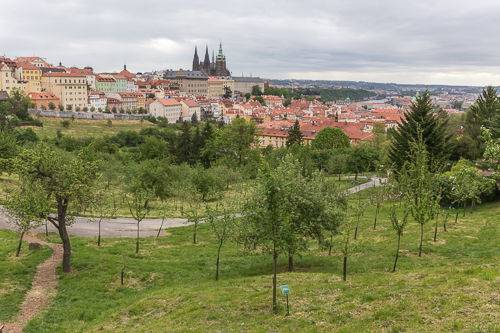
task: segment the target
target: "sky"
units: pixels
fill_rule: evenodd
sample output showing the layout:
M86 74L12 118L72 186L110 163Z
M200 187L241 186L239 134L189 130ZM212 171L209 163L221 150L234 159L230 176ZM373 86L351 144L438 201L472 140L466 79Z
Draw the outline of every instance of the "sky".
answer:
M2 2L2 12L7 13L0 21L0 54L12 58L19 56L40 56L55 65L62 61L63 66L92 67L97 72L120 72L126 63L128 71L137 72L166 69L191 69L195 45L202 61L207 46L217 54L220 40L227 60L227 66L234 76L255 76L278 79L312 79L387 82L405 84L500 85L500 1L426 0L307 0L198 1L106 0L23 0Z

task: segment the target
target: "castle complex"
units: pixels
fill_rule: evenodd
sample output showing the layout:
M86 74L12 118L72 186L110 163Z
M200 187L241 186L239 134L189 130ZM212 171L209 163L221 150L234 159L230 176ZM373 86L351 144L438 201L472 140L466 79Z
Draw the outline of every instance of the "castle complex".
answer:
M215 58L213 51L212 57L212 61L210 62L208 50L208 46L206 47L206 51L204 61L200 61L198 55L197 51L197 47L195 47L195 53L194 55L192 71L201 71L207 76L227 77L231 75L230 71L226 67L226 59L223 53L222 48L222 44L220 43L219 53Z

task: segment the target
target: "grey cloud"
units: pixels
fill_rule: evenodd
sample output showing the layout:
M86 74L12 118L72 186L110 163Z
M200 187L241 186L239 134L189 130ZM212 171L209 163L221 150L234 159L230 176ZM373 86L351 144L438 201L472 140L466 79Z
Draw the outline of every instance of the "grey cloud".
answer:
M498 62L500 26L496 22L500 12L500 3L493 1L428 0L414 1L381 0L331 1L308 0L270 1L256 0L249 2L221 1L101 1L25 0L22 7L12 1L2 5L4 10L12 14L0 22L0 52L10 57L38 55L53 63L63 62L67 66L93 66L96 71L119 71L125 62L132 71L172 68L190 68L195 44L203 54L205 45L216 52L221 38L227 58L228 66L234 75L251 74L265 77L286 78L292 75L302 78L321 78L383 81L387 78L400 82L443 80L431 83L487 84L500 79Z

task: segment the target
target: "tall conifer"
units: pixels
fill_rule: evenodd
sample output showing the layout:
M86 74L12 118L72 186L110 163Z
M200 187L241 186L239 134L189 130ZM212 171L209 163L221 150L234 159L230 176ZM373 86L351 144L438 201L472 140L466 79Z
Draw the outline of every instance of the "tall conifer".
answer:
M303 142L303 135L301 131L300 130L300 125L297 119L294 124L288 133L288 137L287 139L286 146L289 147L293 146L296 142L300 146Z
M177 141L175 154L179 163L190 162L192 138L191 135L191 123L187 121L183 121L181 128L181 132L178 136Z
M389 157L393 163L396 173L400 171L408 156L412 142L417 142L419 127L422 134L422 138L429 155L430 162L429 165L435 165L435 162L444 161L451 154L449 145L451 136L446 134L446 129L447 121L439 122L438 118L432 111L433 105L428 90L423 95L417 96L415 101L411 103L410 110L404 113L406 119L402 119L397 131L394 132L392 142L389 153Z

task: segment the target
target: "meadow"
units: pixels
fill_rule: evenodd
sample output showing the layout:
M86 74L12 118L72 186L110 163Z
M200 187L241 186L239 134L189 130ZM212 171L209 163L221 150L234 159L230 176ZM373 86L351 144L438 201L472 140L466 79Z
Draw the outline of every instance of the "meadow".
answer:
M146 238L141 241L141 251L136 255L134 239L104 239L100 248L95 238L72 237L72 273L64 275L59 266L60 282L53 303L26 326L23 332L332 332L498 332L500 328L500 284L498 239L500 235L498 228L499 202L479 205L477 211L464 217L460 214L457 223L450 217L445 233L440 218L437 240L433 242L434 222L426 224L422 257L417 257L421 229L412 219L404 234L396 273L391 273L398 240L388 218L388 210L392 203L386 200L379 211L377 229L373 229L375 202L367 208L360 221L358 246L348 261L347 282L342 281L342 256L339 243L331 255L311 240L308 252L295 257L295 270L288 273L288 258L281 254L279 258L278 285L288 285L290 289L290 315L286 316L286 298L280 294L277 315L272 312L272 256L260 249L247 253L237 244L231 242L223 245L221 253L220 281L215 281L217 243L209 226L204 223L198 227L198 244L192 244L192 227L170 228L165 236ZM15 251L15 246L2 244L2 261ZM58 243L61 239L56 234L48 234L47 241ZM370 195L362 193L361 200L368 204ZM120 285L120 272L124 268L124 285ZM14 237L14 232L2 231L5 236Z
M38 136L42 139L46 137L51 138L56 137L58 129L65 135L72 136L77 139L90 137L90 136L98 138L108 135L110 136L116 134L121 130L129 131L130 130L139 131L144 128L156 127L156 125L146 120L113 120L110 127L107 120L95 119L76 119L52 117L41 117L39 118L43 123L43 127L32 127ZM70 123L69 127L63 127L61 122L67 119Z

